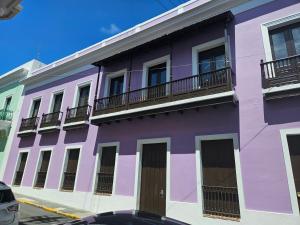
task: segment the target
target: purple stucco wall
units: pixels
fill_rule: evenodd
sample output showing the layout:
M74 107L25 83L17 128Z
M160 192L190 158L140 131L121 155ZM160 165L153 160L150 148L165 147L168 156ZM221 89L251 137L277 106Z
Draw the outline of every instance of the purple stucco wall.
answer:
M81 157L78 179L76 191L91 191L96 149L98 143L120 141L120 150L118 162L116 185L116 194L121 195L134 196L134 187L136 152L136 139L171 137L171 200L189 202L197 202L195 152L195 135L202 135L232 133L239 133L240 140L240 150L244 192L246 208L251 209L276 212L291 213L291 201L289 195L285 165L279 131L284 128L300 127L299 116L299 98L288 99L266 103L263 99L261 84L260 60L265 58L260 24L275 19L300 11L300 4L296 1L276 1L271 4L267 4L253 10L237 15L230 25L229 30L231 41L233 71L235 71L236 90L239 101L238 108L231 105L224 105L213 108L204 108L198 111L192 110L183 113L173 113L152 118L137 119L104 125L99 128L91 125L85 130L62 131L58 134L45 134L21 139L15 136L12 149L9 157L4 180L11 184L17 156L20 148L30 148L29 159L22 185L31 186L34 172L40 148L55 145L49 172L48 184L46 188L57 189L63 161L64 150L67 145L83 145L83 153ZM172 66L188 65L172 68L173 80L192 75L192 47L223 36L224 32L223 24L219 23L201 30L196 34L177 39L173 43ZM26 93L22 106L21 117L27 117L31 99L38 96L43 96L40 114L48 111L50 93L56 90L65 89L62 112L66 112L66 108L72 104L76 84L83 81L92 80L92 100L94 95L97 72L96 68L33 90ZM135 53L132 59L132 69L136 72L132 72L131 90L141 88L141 71L144 62L170 54L170 47L166 45L159 48ZM129 58L105 64L104 72L112 72L129 67ZM105 73L102 77L100 96L103 96Z

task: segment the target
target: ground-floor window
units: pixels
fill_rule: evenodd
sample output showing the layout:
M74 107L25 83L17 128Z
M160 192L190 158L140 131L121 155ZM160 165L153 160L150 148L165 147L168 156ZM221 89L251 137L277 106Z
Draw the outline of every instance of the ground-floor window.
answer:
M19 158L16 171L15 173L15 177L14 180L13 185L19 185L21 184L24 172L24 171L26 164L28 156L28 152L21 152Z
M225 139L223 140L202 140L201 143L202 175L202 184L203 206L203 212L205 215L216 216L240 218L240 213L238 191L237 185L233 139Z
M74 189L76 177L77 170L79 157L80 149L78 148L74 149L68 149L67 152L66 160L62 178L62 190L73 191Z
M51 151L42 151L41 154L40 164L38 164L37 172L36 177L35 185L34 186L38 188L43 188L45 184L46 179L49 165L51 155Z
M112 194L113 190L114 173L115 169L115 162L116 156L117 146L109 146L105 147L102 147L100 152L99 154L99 158L98 160L99 164L96 176L96 188L95 193L100 194Z
M288 134L287 139L289 150L291 161L292 168L294 180L297 194L298 204L299 209L300 207L300 135L289 135Z

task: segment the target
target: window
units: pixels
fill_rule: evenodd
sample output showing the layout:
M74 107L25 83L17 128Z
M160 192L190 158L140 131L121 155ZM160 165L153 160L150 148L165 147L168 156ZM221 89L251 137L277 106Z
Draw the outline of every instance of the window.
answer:
M297 195L298 203L299 210L300 208L300 135L288 135L287 138L290 155L292 168Z
M285 58L300 54L300 23L296 23L291 25L280 28L275 29L270 31L270 40L271 44L272 54L274 60Z
M85 85L87 86L80 87L79 90L79 94L77 106L81 107L82 106L87 106L88 104L89 99L90 85Z
M25 167L28 155L28 152L22 152L24 153L20 153L20 156L19 163L18 167L16 171L14 182L13 184L16 185L20 185L23 177Z
M47 175L50 159L51 155L51 151L42 151L41 154L41 161L39 167L37 171L37 178L36 180L35 187L42 188L44 187Z
M237 186L234 152L233 141L232 139L225 139L223 140L207 140L201 141L202 174L203 186L202 185L203 192L204 214L220 216L231 217L239 217L240 215L239 202Z
M33 118L33 117L37 117L41 101L41 99L37 99L33 101L32 106L30 117Z
M59 112L60 112L62 103L63 95L63 93L57 93L59 94L55 94L53 98L54 98L53 100L53 104L52 113Z
M4 107L4 111L10 110L12 97L7 97L5 103Z
M204 51L198 53L198 59L199 69L198 67L199 74L207 73L221 69L225 68L226 64L225 50L225 46L222 46L215 48Z
M67 154L67 158L66 161L67 161L63 175L62 189L65 190L71 191L74 190L76 176L78 164L79 156L80 149L69 149Z
M119 95L123 93L124 80L124 76L118 76L120 77L111 78L110 83L109 96Z
M116 146L112 146L108 147L102 147L101 158L102 159L98 158L100 163L96 179L97 179L96 193L105 194L112 194L113 188L114 173L115 167L116 150Z
M166 78L167 72L166 63L164 63L148 68L148 98L156 98L161 97L166 95L166 85L161 85L166 83Z

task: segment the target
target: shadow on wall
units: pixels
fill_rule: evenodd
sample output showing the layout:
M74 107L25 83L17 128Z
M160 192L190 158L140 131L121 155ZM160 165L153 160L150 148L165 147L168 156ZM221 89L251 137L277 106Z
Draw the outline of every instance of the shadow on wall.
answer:
M64 141L65 144L73 143L84 142L88 139L87 138L89 127L85 127L87 128L80 128L66 131L66 133Z
M278 124L297 122L299 122L300 120L300 103L299 105L300 100L300 96L296 97L293 97L275 100L268 101L264 101L264 112L265 122L269 124L269 125Z
M42 146L56 145L58 141L59 135L59 131L54 131L56 132L46 133L41 135L41 137L39 145Z
M34 143L36 135L35 133L34 135L23 137L20 139L19 146L17 147L21 148L32 147Z
M236 24L242 23L261 16L266 15L272 12L276 11L281 10L286 7L299 3L299 0L286 0L284 1L280 0L276 0L269 3L266 3L264 6L260 6L258 10L258 8L254 8L245 12L239 14L238 20L236 20Z

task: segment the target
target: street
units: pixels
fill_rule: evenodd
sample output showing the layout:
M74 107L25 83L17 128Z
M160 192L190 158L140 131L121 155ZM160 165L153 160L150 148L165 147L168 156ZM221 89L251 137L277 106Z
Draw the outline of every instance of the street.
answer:
M65 222L71 221L71 219L52 213L45 211L36 207L24 204L20 204L20 225L28 225L47 224L57 224Z

